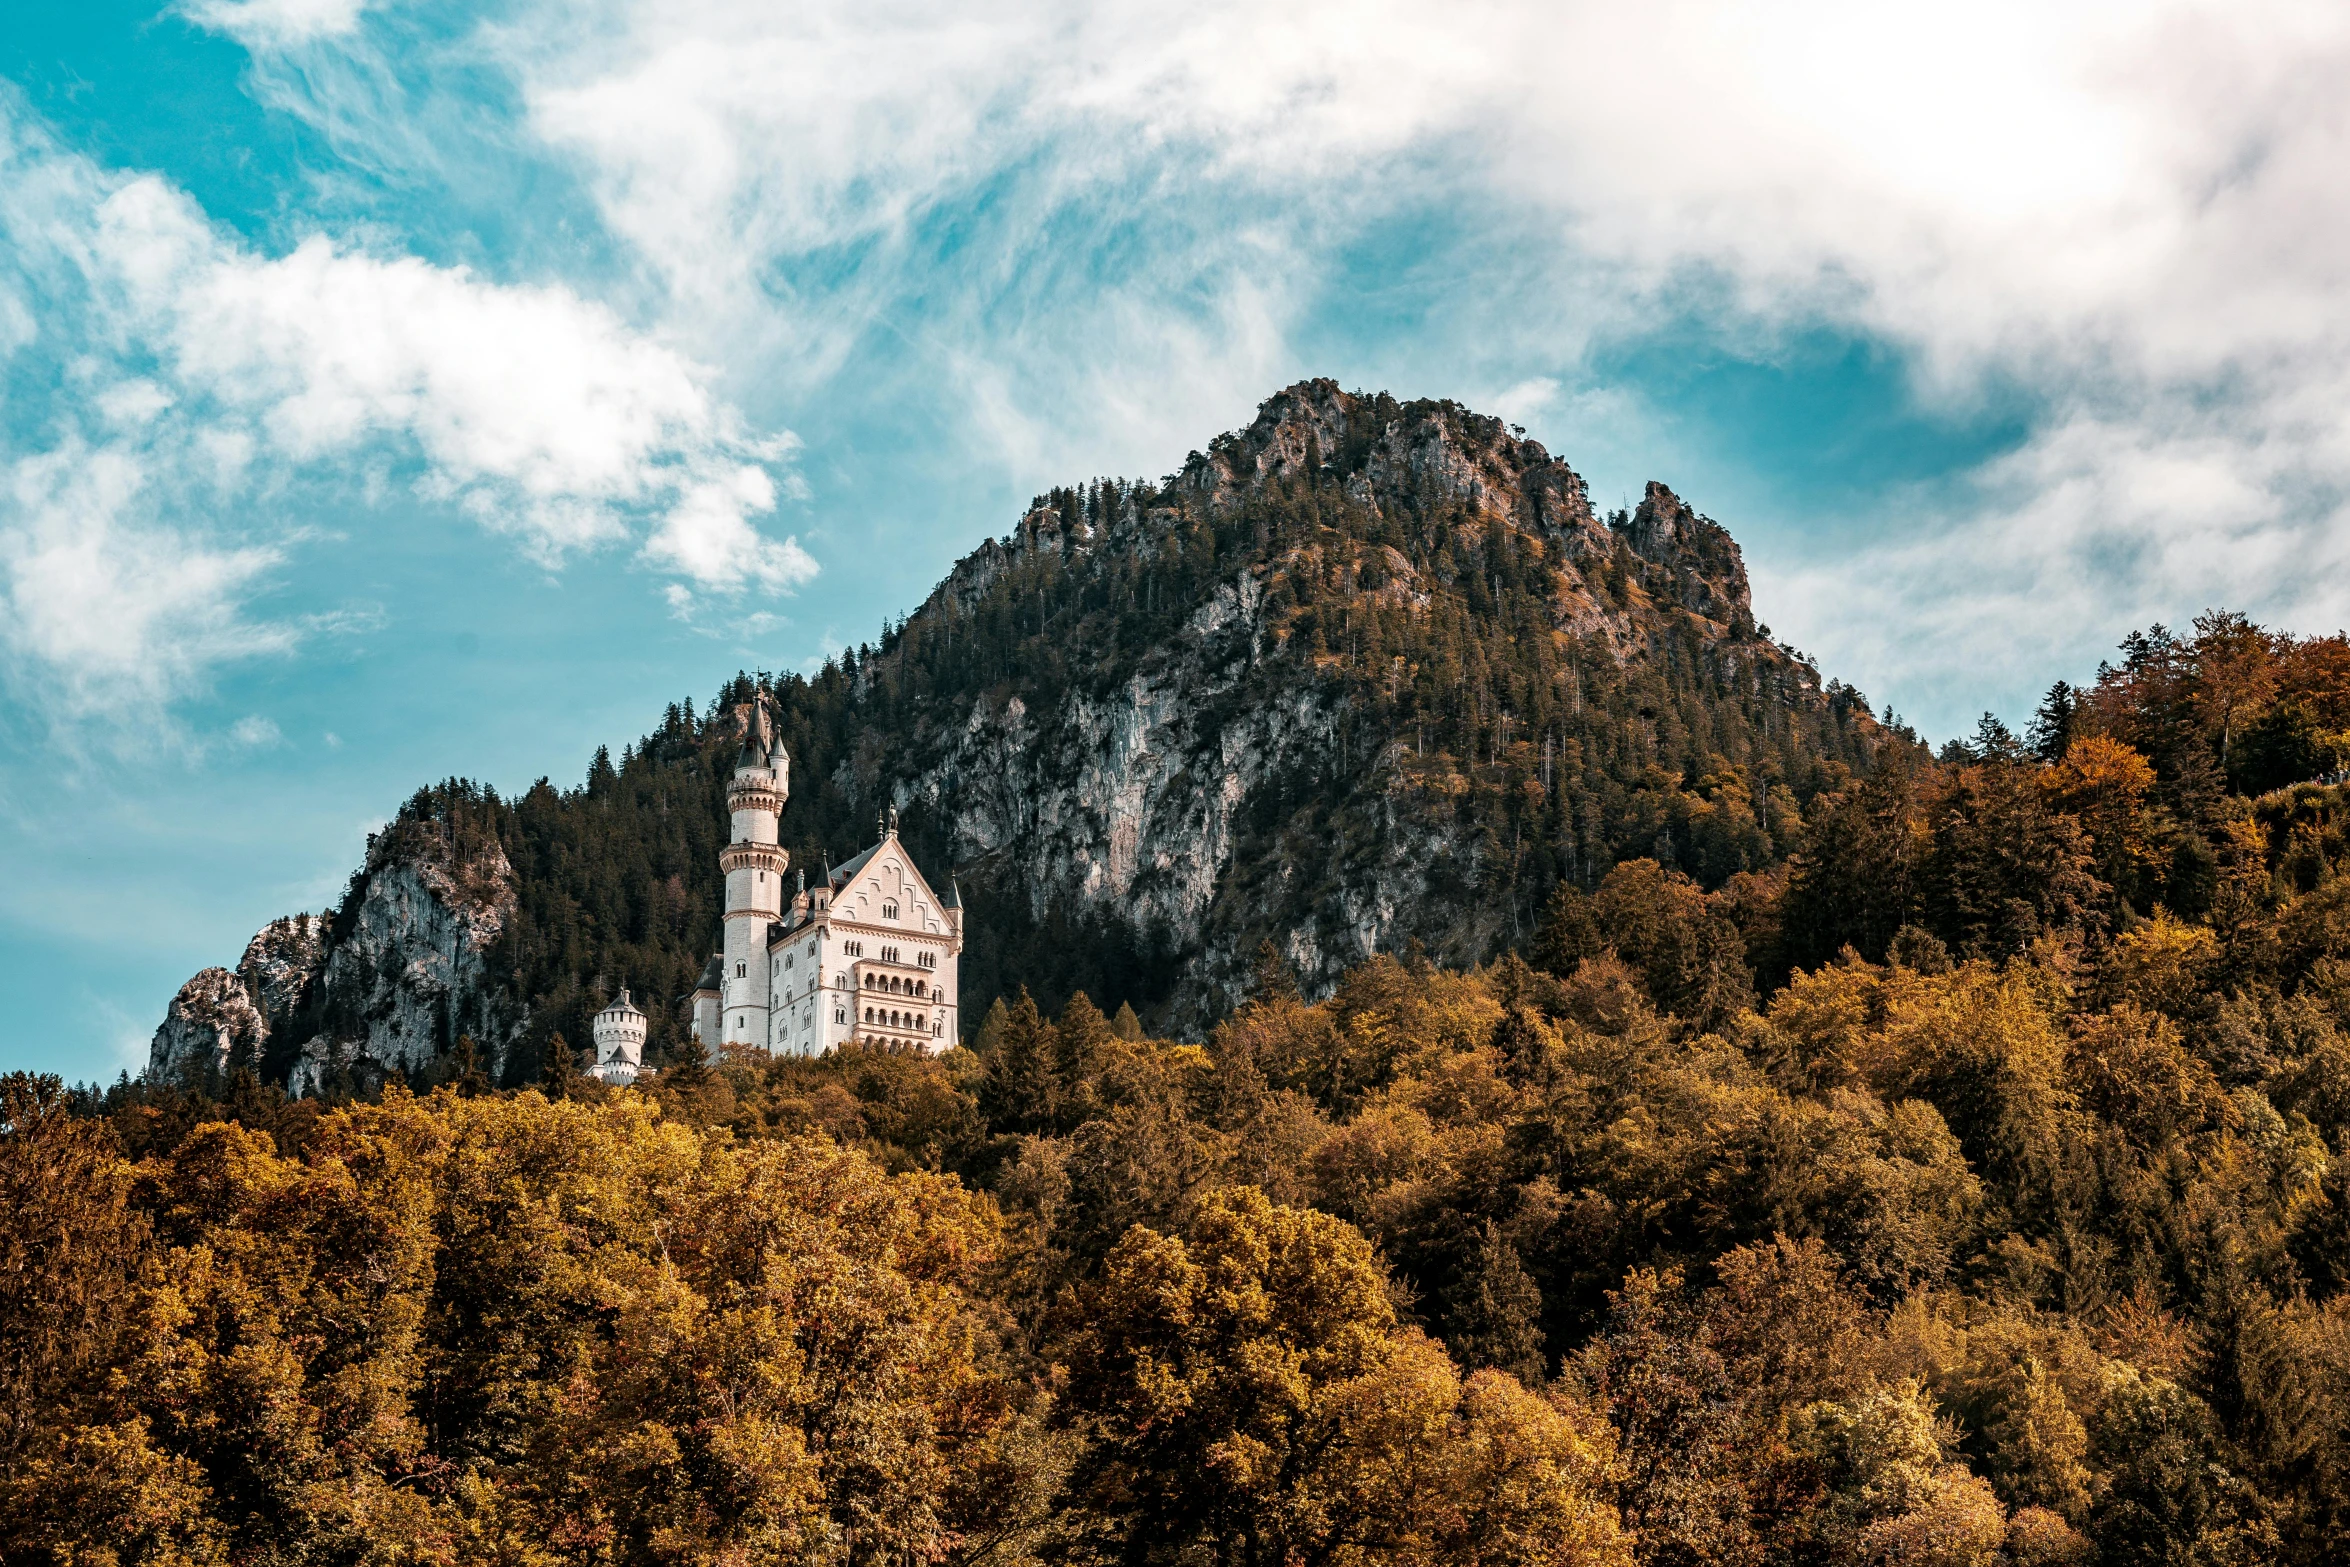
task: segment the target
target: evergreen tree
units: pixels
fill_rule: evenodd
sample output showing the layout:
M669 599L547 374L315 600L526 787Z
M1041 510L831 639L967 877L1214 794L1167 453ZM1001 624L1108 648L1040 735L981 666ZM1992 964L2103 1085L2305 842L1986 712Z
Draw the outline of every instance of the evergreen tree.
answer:
M1539 1389L1545 1380L1540 1290L1522 1264L1515 1248L1502 1236L1491 1220L1487 1220L1447 1321L1446 1342L1458 1362L1470 1370L1488 1366L1507 1372L1531 1388Z
M2036 711L2027 739L2030 749L2041 761L2054 763L2062 759L2075 737L2078 706L2075 691L2069 683L2059 680L2053 684Z

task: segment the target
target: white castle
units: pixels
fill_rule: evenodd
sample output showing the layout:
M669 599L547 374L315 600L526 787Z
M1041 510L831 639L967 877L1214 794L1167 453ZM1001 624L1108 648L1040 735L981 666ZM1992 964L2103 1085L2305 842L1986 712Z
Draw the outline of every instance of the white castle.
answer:
M732 839L719 857L725 875L724 944L706 968L693 997L693 1035L714 1060L726 1049L813 1057L848 1044L900 1053L937 1053L958 1043L957 973L962 941L962 909L952 884L944 897L935 893L899 840L892 811L877 825L878 841L809 888L803 874L787 906L783 885L790 858L779 842L779 816L789 796L789 757L778 740L764 691L742 712L744 738L728 793ZM603 1018L598 1018L598 1054L603 1058Z

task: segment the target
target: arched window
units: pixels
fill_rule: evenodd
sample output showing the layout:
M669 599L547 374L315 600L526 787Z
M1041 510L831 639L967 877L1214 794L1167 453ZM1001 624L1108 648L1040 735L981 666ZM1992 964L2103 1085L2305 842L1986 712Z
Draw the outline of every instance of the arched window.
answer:
M881 907L881 914L884 919L895 920L898 916L898 904L886 902Z
M914 993L918 996L923 996L927 994L927 987L924 981L918 980L914 982Z
M739 961L735 966L737 978L743 978L747 977L747 965Z

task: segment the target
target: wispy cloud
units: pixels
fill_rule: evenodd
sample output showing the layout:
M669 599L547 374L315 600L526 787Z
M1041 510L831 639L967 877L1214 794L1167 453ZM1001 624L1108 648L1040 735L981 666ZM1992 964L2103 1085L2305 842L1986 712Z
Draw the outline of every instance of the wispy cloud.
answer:
M253 48L278 48L351 33L371 0L188 0L183 13L200 25L229 34Z

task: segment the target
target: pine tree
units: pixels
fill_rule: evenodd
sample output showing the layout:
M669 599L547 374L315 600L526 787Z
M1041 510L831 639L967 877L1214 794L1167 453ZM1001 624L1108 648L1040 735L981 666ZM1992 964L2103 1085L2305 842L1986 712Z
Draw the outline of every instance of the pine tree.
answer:
M662 1086L684 1092L697 1091L708 1086L714 1078L705 1053L697 1042L687 1041L675 1052L671 1063L662 1073L660 1079Z
M2040 760L2051 763L2061 760L2075 738L2078 716L2077 692L2067 682L2059 680L2052 686L2036 712L2028 736L2029 747Z
M552 1031L542 1047L540 1065L540 1082L542 1090L550 1099L567 1099L574 1095L580 1075L575 1055L561 1031Z
M1024 985L1010 1007L998 999L982 1026L980 1050L986 1069L978 1091L980 1109L990 1122L1009 1130L1032 1131L1048 1123L1059 1095L1054 1070L1055 1039Z
M1448 1318L1445 1339L1456 1360L1469 1371L1488 1366L1507 1372L1529 1387L1540 1389L1546 1376L1540 1320L1542 1299L1538 1286L1525 1269L1515 1248L1489 1219L1485 1222L1476 1251L1466 1261L1462 1285Z

